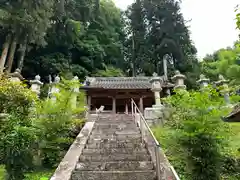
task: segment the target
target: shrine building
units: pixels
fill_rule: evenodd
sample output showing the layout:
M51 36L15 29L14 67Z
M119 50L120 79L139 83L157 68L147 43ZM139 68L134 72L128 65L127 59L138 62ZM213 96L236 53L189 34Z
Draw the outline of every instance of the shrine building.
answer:
M85 83L81 88L85 90L86 94L88 107L90 111L94 111L101 106L104 106L104 111L108 112L117 113L127 113L127 114L131 112L131 99L133 99L138 106L142 113L146 107L151 107L155 102L154 92L152 92L152 86L151 79L154 77L87 77ZM161 93L161 97L165 96L173 89L174 85L166 81L162 81L161 86L162 90ZM163 80L163 77L158 77Z

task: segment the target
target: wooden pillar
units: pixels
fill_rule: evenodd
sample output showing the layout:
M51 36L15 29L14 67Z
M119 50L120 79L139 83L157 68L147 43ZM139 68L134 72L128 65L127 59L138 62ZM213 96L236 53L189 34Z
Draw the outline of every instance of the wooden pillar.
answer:
M87 102L89 110L90 112L91 110L91 97L92 96L88 95Z
M112 111L115 115L116 111L116 98L114 97L111 99L113 100L112 103Z
M142 114L144 112L143 101L143 97L140 97L139 104L139 108Z

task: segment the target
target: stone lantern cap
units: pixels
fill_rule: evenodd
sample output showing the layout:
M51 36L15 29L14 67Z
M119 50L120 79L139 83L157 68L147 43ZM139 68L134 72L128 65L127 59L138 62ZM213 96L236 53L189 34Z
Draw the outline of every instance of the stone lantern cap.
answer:
M52 82L53 85L56 84L60 83L60 77L57 75L54 79L53 84Z
M171 78L174 82L175 81L179 79L181 79L185 80L186 78L186 76L182 74L181 74L179 70L177 70L176 72L175 70L175 75Z
M214 83L218 86L226 84L230 81L228 80L227 80L223 77L224 76L220 74L219 76L219 80Z
M44 85L43 84L40 80L42 78L38 75L36 75L34 80L30 80L30 84L36 84L40 86Z
M9 74L11 76L9 77L15 78L19 78L20 81L21 79L21 81L25 79L24 77L23 79L23 75L22 77L20 69L17 68L14 72Z
M210 81L210 79L206 78L204 74L202 74L201 73L200 78L197 82L197 83L201 84L205 83L209 83Z
M151 90L154 91L161 91L162 89L162 87L161 87L163 83L163 79L160 77L159 77L157 73L153 73L153 76L150 80L150 84L151 82L152 86Z

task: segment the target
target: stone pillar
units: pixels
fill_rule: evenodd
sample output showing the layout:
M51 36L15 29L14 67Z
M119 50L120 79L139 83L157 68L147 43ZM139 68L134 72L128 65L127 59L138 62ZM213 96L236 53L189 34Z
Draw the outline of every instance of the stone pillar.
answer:
M113 100L112 103L112 111L115 115L116 111L116 98L114 97L111 99Z
M15 82L20 82L24 80L24 78L22 77L20 69L16 69L14 73L10 73L10 81Z
M128 114L128 102L126 102L125 107L125 114Z
M73 93L71 98L73 99L71 99L72 103L71 101L72 107L73 108L75 109L77 106L77 98L79 91L79 86L80 86L79 82L79 78L76 76L72 79L73 85Z
M226 104L229 105L231 104L230 99L228 84L229 81L225 79L222 75L219 75L219 80L216 82L214 83L218 86L222 86L222 89L220 91L221 93L224 97Z
M57 86L60 82L60 77L58 76L56 76L53 83L52 82L52 86L50 92L50 98L55 102L56 101L56 97L55 94L60 92L59 88Z
M40 89L43 84L40 80L42 78L38 75L36 75L34 80L30 80L31 88L31 90L37 94L38 97L40 94Z
M92 96L88 95L87 100L88 110L91 111L91 97Z
M157 77L159 76L155 73L154 72L153 77L150 81L151 85L152 83L152 87L151 89L154 94L155 99L155 103L154 107L162 107L161 100L160 93L162 89L161 87L162 81L161 77Z
M200 78L197 82L199 85L200 83L200 89L204 89L204 88L208 87L210 80L209 79L205 77L206 76L202 74L201 73Z
M181 74L180 71L177 70L175 73L175 75L171 78L175 83L174 89L176 90L180 89L181 90L185 90L186 89L186 85L184 83L185 78L186 80L186 76Z
M140 97L139 104L140 111L143 115L144 111L143 102L143 97Z

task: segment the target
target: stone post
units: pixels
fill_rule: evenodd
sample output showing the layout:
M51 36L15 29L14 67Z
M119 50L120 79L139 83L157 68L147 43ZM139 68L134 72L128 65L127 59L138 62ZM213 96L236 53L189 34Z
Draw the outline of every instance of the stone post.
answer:
M52 87L50 92L50 96L53 101L56 102L56 96L53 94L59 93L60 90L59 89L57 86L60 82L60 77L58 76L56 76L53 83L52 82Z
M162 106L160 97L160 93L162 90L161 86L162 82L161 76L160 78L155 72L153 75L153 77L150 81L150 82L152 85L151 91L154 93L155 100L155 104L154 107L159 108L163 107Z
M80 84L79 83L79 79L76 75L72 80L73 84L73 92L71 102L72 107L74 110L77 106L77 98L79 91Z
M128 103L126 101L125 108L125 114L128 114Z
M32 91L36 93L39 98L40 93L40 89L43 84L40 80L42 78L38 75L36 75L34 80L30 80L31 88Z
M209 79L205 77L206 76L202 74L201 73L200 78L197 82L199 85L200 83L200 89L202 89L206 88L209 84L210 80Z
M91 110L91 96L89 94L87 98L88 109L89 113Z
M174 89L176 90L180 89L181 90L185 90L186 89L186 85L184 83L185 78L186 80L186 76L181 74L180 71L177 70L175 73L175 75L171 78L175 83L175 85Z
M139 108L141 113L144 113L143 101L143 97L140 97L139 102Z
M10 81L15 82L20 82L24 80L24 78L22 77L20 69L16 69L14 73L10 73Z
M115 115L116 111L116 98L114 96L112 99L112 111Z
M216 82L214 83L218 86L222 86L222 89L220 90L221 94L223 94L226 104L228 105L232 104L230 102L230 98L228 84L229 81L225 79L222 75L219 75L219 80Z

